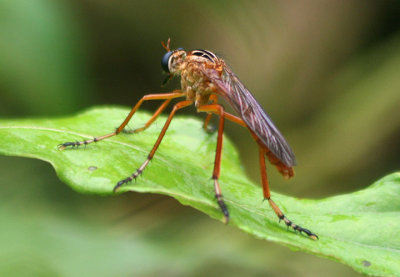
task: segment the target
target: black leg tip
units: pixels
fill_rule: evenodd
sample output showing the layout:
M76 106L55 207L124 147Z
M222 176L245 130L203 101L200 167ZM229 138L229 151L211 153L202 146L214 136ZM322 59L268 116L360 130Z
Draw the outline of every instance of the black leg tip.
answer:
M222 220L222 221L224 224L228 224L229 222L229 218L230 220L229 215L230 214L224 214L224 216Z
M218 199L218 204L224 216L223 221L224 224L228 224L229 220L229 212L225 204L222 200L223 199Z
M319 240L319 237L315 234L310 231L310 230L303 228L299 231L302 232L306 233L310 238L311 238L315 240Z
M117 185L114 186L113 190L114 194L123 184L127 182L125 178L124 180L119 181L117 184Z
M67 143L60 144L58 145L58 149L61 150L63 150L70 146L73 147L74 147L78 144L75 142L65 142Z

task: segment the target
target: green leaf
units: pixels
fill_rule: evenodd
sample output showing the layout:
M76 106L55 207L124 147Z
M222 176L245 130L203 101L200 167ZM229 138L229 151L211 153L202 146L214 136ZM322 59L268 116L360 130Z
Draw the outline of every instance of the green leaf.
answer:
M320 239L315 241L286 229L283 223L279 224L276 216L267 204L262 201L262 192L260 187L249 180L242 169L237 152L227 138L225 138L220 181L225 201L231 214L230 224L258 237L285 245L294 250L300 250L333 259L346 264L360 272L371 275L400 275L400 238L398 234L400 227L400 174L396 173L386 177L364 190L350 194L332 197L320 200L301 200L275 193L271 196L291 220L317 233ZM79 148L62 151L58 150L58 144L68 141L83 140L108 133L118 126L128 113L128 109L116 108L95 108L71 118L46 119L6 120L0 121L0 153L6 155L30 157L47 161L52 164L60 178L76 190L87 193L112 194L112 189L118 181L132 174L146 158L166 118L161 118L144 132L132 135L122 134L103 141ZM121 191L130 191L160 193L174 197L183 204L192 206L214 218L222 220L222 215L215 200L211 177L216 141L216 134L209 135L201 129L201 122L195 119L176 116L173 121L154 159L137 182L121 188ZM146 113L136 113L131 126L141 127L150 116Z

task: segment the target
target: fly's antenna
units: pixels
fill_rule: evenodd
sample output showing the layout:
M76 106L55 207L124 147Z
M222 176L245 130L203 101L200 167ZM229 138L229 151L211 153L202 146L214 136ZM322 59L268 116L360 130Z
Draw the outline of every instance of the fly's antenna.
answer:
M162 41L161 40L161 44L166 51L168 52L172 51L170 49L170 38L168 38L166 46L165 43Z

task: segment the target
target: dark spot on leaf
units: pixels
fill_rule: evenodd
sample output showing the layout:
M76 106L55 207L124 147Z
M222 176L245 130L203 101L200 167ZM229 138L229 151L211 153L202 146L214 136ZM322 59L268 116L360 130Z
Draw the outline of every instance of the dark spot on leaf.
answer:
M371 262L364 260L363 259L362 264L366 267L367 267L371 266Z
M89 172L90 171L94 171L97 170L97 167L95 166L92 166L88 167Z

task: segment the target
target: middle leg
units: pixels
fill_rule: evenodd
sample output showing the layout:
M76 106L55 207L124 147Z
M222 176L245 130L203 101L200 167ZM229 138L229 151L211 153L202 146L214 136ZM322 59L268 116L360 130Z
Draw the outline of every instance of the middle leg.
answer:
M117 183L113 190L114 192L120 187L126 183L127 183L138 177L143 171L149 163L151 159L152 159L160 144L169 126L171 121L177 110L181 109L192 104L194 102L190 100L185 100L175 104L161 131L157 140L145 161L133 174Z
M224 114L224 110L222 106L217 104L211 104L209 105L203 105L198 107L198 111L209 112L215 113L219 115L219 120L218 133L216 151L215 159L214 164L214 168L212 178L214 180L214 184L215 196L217 200L219 206L224 215L223 221L227 224L229 221L229 213L227 208L223 200L221 189L219 183L221 160L223 141L223 137L224 121L225 117Z
M208 127L210 121L212 117L212 112L208 112L206 117L204 121L203 128L207 133L212 133L216 130L212 127ZM218 102L218 96L214 94L211 94L209 99L209 103L212 104L217 104Z

